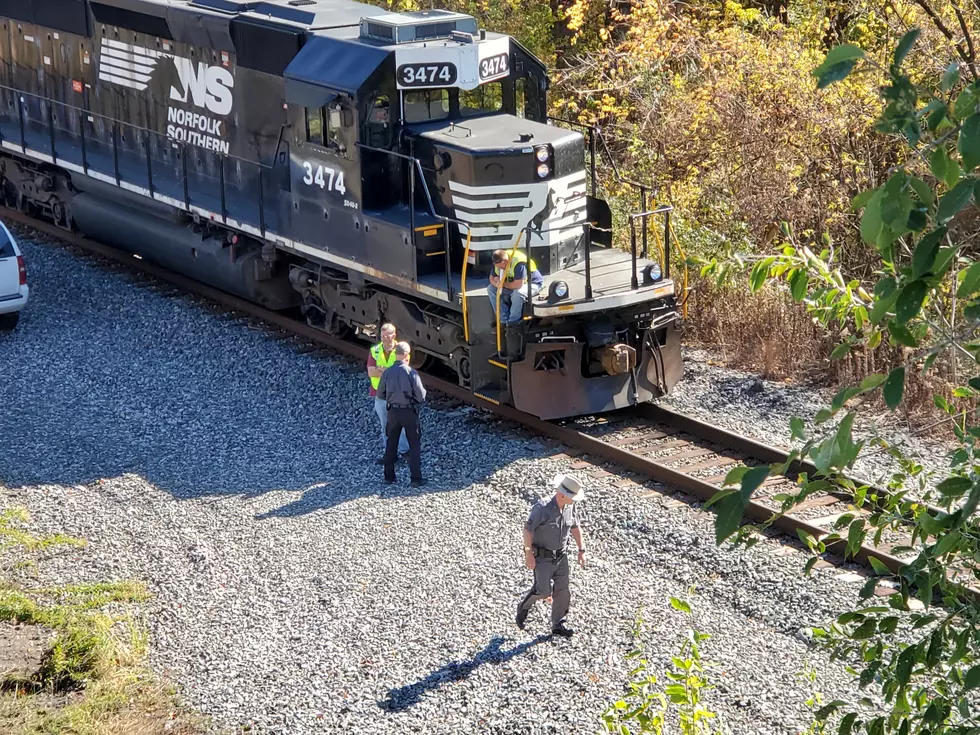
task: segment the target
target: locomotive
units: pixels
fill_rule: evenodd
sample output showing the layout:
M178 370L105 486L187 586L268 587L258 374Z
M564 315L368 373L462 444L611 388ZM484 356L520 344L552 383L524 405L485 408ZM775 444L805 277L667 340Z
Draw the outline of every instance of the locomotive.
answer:
M669 391L681 376L680 321L667 248L647 253L647 223L670 215L667 207L630 215L631 252L612 248L611 209L596 193L596 134L548 118L546 67L515 39L483 30L472 16L441 10L395 13L348 0L0 0L0 180L4 202L276 310L300 310L309 324L336 336L371 336L385 320L394 323L421 362L440 361L476 396L548 419L598 413L653 400ZM503 329L487 295L492 252L518 249L535 261L546 282L517 325ZM637 230L642 231L643 252L637 253Z

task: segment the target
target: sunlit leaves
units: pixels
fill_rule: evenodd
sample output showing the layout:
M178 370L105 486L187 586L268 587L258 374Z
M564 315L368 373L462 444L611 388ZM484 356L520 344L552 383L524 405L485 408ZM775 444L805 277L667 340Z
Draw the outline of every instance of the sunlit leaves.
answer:
M905 383L905 369L903 365L892 370L889 374L884 384L883 391L883 397L888 408L893 409L897 408L901 401L903 396Z
M972 179L962 179L955 184L952 189L945 194L940 200L936 217L939 224L944 224L957 214L969 201L973 194L974 182Z
M948 66L943 75L941 82L940 88L942 92L947 93L955 87L959 80L959 65L957 62L953 62Z
M930 157L930 169L934 176L949 187L955 186L960 177L960 168L958 163L951 158L946 150L944 146L937 146Z
M980 165L980 114L974 113L964 121L958 137L958 150L960 154L964 169L968 172Z
M968 268L961 272L961 276L957 292L958 298L970 298L980 290L980 262L974 262Z
M929 286L925 281L917 280L908 284L902 289L896 302L896 311L895 320L897 324L904 325L919 313L929 291Z
M953 110L956 117L962 119L976 112L978 99L976 91L971 87L966 87L957 97L954 103Z
M818 79L818 88L824 88L835 82L843 80L853 69L858 61L865 56L865 52L856 46L849 44L845 44L831 49L824 61L813 73Z
M913 28L902 37L897 45L893 55L893 60L892 64L893 72L897 74L897 69L901 66L908 54L919 37L921 32L919 28Z
M716 540L719 545L737 531L745 508L748 504L754 491L760 486L769 474L770 470L769 466L763 465L749 469L743 467L736 470L745 470L736 474L733 470L726 478L726 484L740 481L740 487L738 491L723 491L713 498L712 503L717 499Z
M937 258L939 251L939 246L945 233L945 228L940 228L925 235L921 238L915 248L912 261L913 269L913 277L918 278L930 272Z

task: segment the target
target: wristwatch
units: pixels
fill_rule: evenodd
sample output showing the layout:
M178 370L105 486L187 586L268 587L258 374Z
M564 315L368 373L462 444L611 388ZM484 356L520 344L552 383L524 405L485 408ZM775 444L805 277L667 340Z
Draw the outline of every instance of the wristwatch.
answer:
M586 551L586 549L582 547L581 546L578 550L579 553L585 553Z

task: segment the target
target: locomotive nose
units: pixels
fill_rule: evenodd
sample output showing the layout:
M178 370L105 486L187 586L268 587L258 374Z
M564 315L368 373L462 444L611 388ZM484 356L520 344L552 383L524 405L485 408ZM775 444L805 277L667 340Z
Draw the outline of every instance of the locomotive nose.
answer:
M583 170L584 150L584 137L578 133L507 115L483 117L409 127L416 154L422 161L430 161L441 186L449 180L467 186L498 186L541 182L557 179Z

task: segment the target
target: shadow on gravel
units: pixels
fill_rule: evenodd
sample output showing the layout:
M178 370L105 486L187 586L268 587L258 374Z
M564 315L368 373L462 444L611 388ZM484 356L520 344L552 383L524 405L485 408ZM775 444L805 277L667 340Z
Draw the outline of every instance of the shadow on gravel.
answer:
M367 496L393 498L462 491L534 451L527 443L487 436L481 414L436 400L423 411L423 473L431 483L420 490L408 487L408 468L401 461L396 469L400 484L385 489L382 468L374 463L381 450L380 432L364 364L339 356L324 358L296 352L257 330L225 323L197 305L161 296L79 262L65 252L23 238L32 284L32 300L17 330L0 338L0 369L0 437L16 437L16 451L0 451L0 477L6 487L87 485L108 479L106 491L124 502L142 497L148 484L180 501L238 496L246 503L270 496L253 510L271 520L298 517Z
M551 639L550 635L541 635L531 640L517 645L510 649L500 650L507 639L501 636L494 637L483 650L478 653L471 659L463 661L452 661L430 674L420 681L390 690L386 699L379 702L379 708L391 713L403 711L419 703L426 692L436 689L445 684L461 681L467 678L481 665L503 663L525 653L534 646Z
M331 482L316 483L302 490L302 495L293 501L254 516L255 520L267 520L271 518L287 518L301 516L319 509L331 507L342 502L367 495L374 495L382 500L397 497L413 497L432 492L443 492L450 488L464 487L460 485L451 485L447 486L434 482L429 482L421 488L412 487L408 478L401 478L392 485L379 485L373 493L362 490L353 490L346 492L333 486ZM531 502L537 501L536 495ZM376 481L380 483L380 478Z

